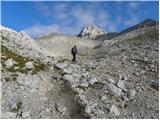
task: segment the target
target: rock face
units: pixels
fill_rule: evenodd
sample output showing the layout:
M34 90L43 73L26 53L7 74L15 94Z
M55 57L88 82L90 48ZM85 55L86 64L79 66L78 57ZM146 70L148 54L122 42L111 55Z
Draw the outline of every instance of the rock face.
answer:
M101 29L96 27L97 26L88 26L86 27L76 36L89 39L94 39L99 36L105 34L106 32Z
M39 59L44 61L44 57L47 60L46 54L44 50L39 46L38 45L36 41L34 40L28 35L24 32L23 31L18 33L18 32L15 31L5 27L1 26L0 25L0 30L2 39L1 41L1 45L4 46L10 50L14 51L13 52L23 56L28 57L34 59ZM31 52L28 52L29 51Z

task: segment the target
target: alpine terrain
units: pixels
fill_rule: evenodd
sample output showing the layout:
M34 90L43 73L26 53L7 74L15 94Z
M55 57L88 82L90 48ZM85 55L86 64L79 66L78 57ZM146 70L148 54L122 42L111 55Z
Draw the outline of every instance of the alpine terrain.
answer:
M0 25L1 41L1 105L1 118L6 119L38 119L42 118L46 119L75 118L75 119L88 118L112 119L116 118L121 119L159 119L159 61L158 57L159 49L159 21L148 19L136 25L126 29L118 33L113 31L113 33L107 32L95 26L88 26L81 31L78 35L70 36L59 34L50 34L34 39L32 38L24 32L17 32L9 28ZM76 44L78 52L76 63L72 63L71 48Z

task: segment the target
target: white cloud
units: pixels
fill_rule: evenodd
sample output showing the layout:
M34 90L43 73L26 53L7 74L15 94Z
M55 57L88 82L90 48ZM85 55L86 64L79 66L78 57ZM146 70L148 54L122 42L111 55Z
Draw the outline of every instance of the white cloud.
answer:
M43 35L53 33L60 33L60 26L56 24L51 24L53 25L38 25L28 28L27 28L22 31L24 31L28 34L33 37L37 37Z
M78 21L79 22L80 22L85 25L87 25L94 24L95 18L94 13L92 11L83 9L84 8L80 7L78 8L73 8L71 12L71 13Z
M138 3L133 1L131 1L130 3L129 1L128 7L131 9L137 9L138 7Z
M103 4L88 4L82 3L81 5L77 4L76 4L73 6L70 5L66 2L59 3L57 4L56 2L48 5L43 2L35 2L36 4L36 8L40 11L42 16L47 17L48 17L48 21L55 21L57 22L49 22L52 24L50 25L44 26L46 25L36 25L32 27L25 29L26 32L32 36L37 36L55 32L64 33L72 35L78 34L81 30L81 29L87 25L95 25L102 28L103 29L107 28L106 29L107 32L114 32L116 31L119 24L131 25L132 24L137 22L137 19L133 17L132 17L129 19L124 19L117 21L119 22L112 20L112 19L110 15L107 11L108 10L101 9L101 6L99 6ZM130 3L130 7L132 8L136 7L135 3L128 2ZM96 10L95 8L96 6Z

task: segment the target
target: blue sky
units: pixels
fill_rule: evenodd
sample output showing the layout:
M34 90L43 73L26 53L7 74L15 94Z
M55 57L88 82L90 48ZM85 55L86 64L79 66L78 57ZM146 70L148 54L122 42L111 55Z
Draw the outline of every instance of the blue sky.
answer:
M40 1L42 2L30 1L25 2L19 1L20 2L3 1L1 6L2 10L2 25L13 29L17 31L21 31L22 30L26 32L33 37L35 37L49 33L53 33L55 32L67 34L72 35L78 34L81 30L83 28L88 25L95 25L103 29L107 32L118 32L128 27L136 24L148 18L159 20L159 16L158 9L159 8L158 1L140 1L142 2L134 1L127 1L129 2L121 1L116 1L86 2L75 2L71 1L65 2L59 2L51 1L46 2Z

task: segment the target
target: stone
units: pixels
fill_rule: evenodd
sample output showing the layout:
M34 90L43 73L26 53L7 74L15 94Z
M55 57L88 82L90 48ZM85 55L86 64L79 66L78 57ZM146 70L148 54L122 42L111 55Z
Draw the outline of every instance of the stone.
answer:
M15 65L14 69L17 70L20 68L16 66Z
M88 114L92 113L91 112L91 110L89 106L85 106L85 108L84 112Z
M22 115L23 119L24 118L30 117L30 112L28 110L27 112L23 112Z
M104 101L108 98L105 96L101 96L101 100Z
M119 105L120 105L121 108L125 108L125 103L126 105L125 101L121 101Z
M110 93L108 91L104 91L105 95L106 94Z
M111 83L112 83L116 82L111 78L108 78L107 81Z
M29 62L25 63L25 68L31 69L34 68L33 64L30 60Z
M158 90L159 88L159 80L152 80L151 82L151 86L156 89Z
M7 68L9 68L15 65L16 64L18 63L12 59L9 59L5 61L4 64L5 64Z
M11 112L2 112L1 115L1 119L15 119L17 115L17 113Z
M67 110L66 107L65 107L61 104L60 103L56 103L55 106L55 107L57 110L59 112L63 114L65 114L66 110Z
M63 63L57 63L56 66L57 68L62 69L66 68L68 65L69 64Z
M127 80L127 76L126 75L122 75L122 73L119 77L119 79L123 80Z
M84 87L88 87L90 85L86 82L83 82L79 84L81 85L79 86Z
M98 80L95 76L94 78L92 78L87 82L91 85L92 85L97 82L98 82Z
M119 80L117 83L117 87L122 88L120 89L125 89L125 81L123 80Z
M110 109L110 113L112 114L116 114L114 115L118 116L120 115L120 112L117 107L117 106L113 104Z
M117 96L121 96L122 91L123 90L119 88L114 85L115 84L110 83L106 85L108 86L107 87L111 94Z
M63 77L64 80L73 81L74 79L72 75L67 74L66 73Z
M135 96L136 94L136 90L134 89L132 89L128 91L128 97L131 101Z
M71 74L72 73L72 69L70 68L64 68L63 71L63 73L67 74Z

